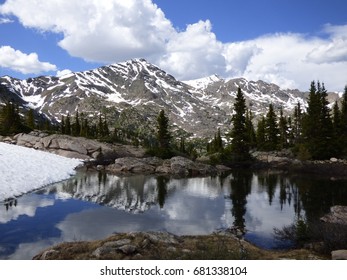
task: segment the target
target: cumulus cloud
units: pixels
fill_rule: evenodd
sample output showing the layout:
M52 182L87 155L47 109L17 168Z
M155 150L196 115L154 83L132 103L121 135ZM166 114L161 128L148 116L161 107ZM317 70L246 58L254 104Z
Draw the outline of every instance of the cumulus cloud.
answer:
M54 71L56 70L56 66L47 62L43 62L39 61L37 53L26 54L18 50L16 50L9 46L0 46L0 67L9 68L16 71L20 72L24 74L37 74L43 72Z
M54 0L46 1L24 0L12 0L0 5L0 14L7 16L16 16L23 26L46 32L54 32L63 35L58 44L72 56L99 63L112 63L142 57L158 65L178 78L184 80L217 74L225 78L242 76L251 80L260 79L278 84L283 87L307 89L311 81L318 79L324 82L329 90L341 90L347 82L345 73L347 68L347 25L343 26L325 25L322 31L327 35L321 38L291 33L271 34L243 42L221 43L213 31L212 24L209 20L188 24L185 30L176 30L159 7L150 0L83 0Z
M212 27L210 21L200 21L195 24L188 25L185 31L176 33L167 44L166 54L158 58L158 64L165 69L175 74L179 79L190 79L209 75L212 73L219 73L223 72L226 66L224 57L222 54L223 44L217 40L215 34L211 31Z
M0 8L0 13L16 15L25 27L35 28L44 31L50 31L63 34L63 39L59 42L59 46L66 50L70 55L83 58L88 61L101 62L107 63L137 57L146 57L164 52L166 42L174 32L174 28L161 10L149 0L138 1L134 0L87 0L81 1L69 0L36 1L30 0L15 0L6 2Z

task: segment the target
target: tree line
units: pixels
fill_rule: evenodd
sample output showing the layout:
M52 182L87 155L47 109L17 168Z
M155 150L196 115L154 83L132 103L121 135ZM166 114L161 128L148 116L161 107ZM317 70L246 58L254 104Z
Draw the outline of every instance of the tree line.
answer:
M345 87L341 104L336 101L332 109L329 108L327 91L323 83L312 81L310 87L306 111L300 103L296 105L294 111L291 116L284 116L282 108L279 111L279 115L276 114L273 104L269 104L268 110L265 116L262 116L258 122L255 129L252 122L252 117L246 106L245 97L239 87L234 106L234 114L232 118L232 128L230 132L231 142L225 151L235 160L248 160L250 149L256 149L262 151L270 151L291 148L300 159L311 159L316 160L347 156L347 86Z

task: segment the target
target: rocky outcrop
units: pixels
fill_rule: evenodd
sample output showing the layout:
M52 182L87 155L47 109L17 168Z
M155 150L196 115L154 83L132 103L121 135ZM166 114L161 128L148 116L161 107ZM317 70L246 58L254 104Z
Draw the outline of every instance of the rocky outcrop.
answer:
M146 174L157 173L168 174L172 175L187 176L191 175L194 176L202 175L215 174L226 171L230 170L229 168L221 165L216 167L209 165L192 161L192 160L182 157L174 157L170 159L163 160L156 157L142 158L126 157L116 159L114 164L112 164L106 167L107 171L118 174L121 173L148 173Z
M34 131L28 134L22 133L16 135L12 138L2 140L5 141L22 146L49 152L59 155L71 158L76 158L84 160L94 160L106 162L108 161L112 161L117 158L122 157L143 157L145 153L143 149L127 145L102 143L97 141L80 137L75 137L64 135L55 134L51 135L37 131Z
M321 218L321 221L328 223L331 223L343 225L347 225L347 206L343 206L337 205L336 206L332 206L330 209L330 213L329 213Z
M128 233L119 233L102 240L73 242L62 243L47 249L32 258L35 260L93 260L97 259L118 260L181 260L222 259L227 260L262 259L321 259L321 257L308 250L275 251L265 250L258 248L244 240L241 240L232 234L226 232L214 233L209 235L187 236L179 236L166 232L132 232Z

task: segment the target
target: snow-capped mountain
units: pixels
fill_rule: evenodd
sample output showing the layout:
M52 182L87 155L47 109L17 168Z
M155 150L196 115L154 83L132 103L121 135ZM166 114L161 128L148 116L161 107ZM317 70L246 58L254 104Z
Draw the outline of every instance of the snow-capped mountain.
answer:
M243 90L249 107L257 116L265 113L269 104L273 103L276 108L283 107L285 111L290 112L298 102L305 103L306 94L297 90L282 90L279 86L261 81L248 81L242 78L238 79L224 80L216 75L198 80L182 82L177 80L166 72L142 59L136 59L103 67L88 71L72 73L60 77L42 76L25 80L20 80L5 76L0 78L1 93L0 102L8 101L17 102L20 106L33 108L55 122L59 122L62 115L74 115L77 110L92 118L96 117L100 112L107 115L109 124L115 123L140 131L155 127L155 119L161 109L165 109L175 129L181 129L192 135L211 137L219 127L223 130L229 129L233 105L238 87Z

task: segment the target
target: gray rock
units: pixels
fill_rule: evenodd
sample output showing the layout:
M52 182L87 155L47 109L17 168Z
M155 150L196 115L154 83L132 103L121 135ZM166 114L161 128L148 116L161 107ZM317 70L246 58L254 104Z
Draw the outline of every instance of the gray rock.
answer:
M347 225L347 206L343 206L335 205L337 206L332 206L330 209L330 213L326 215L321 218L321 221L329 223L334 223L343 225Z
M120 251L124 254L126 255L130 255L136 252L137 249L136 246L132 245L124 245L120 247L119 246L118 251Z
M335 250L337 251L333 251L331 252L332 258L332 260L347 260L347 250Z

